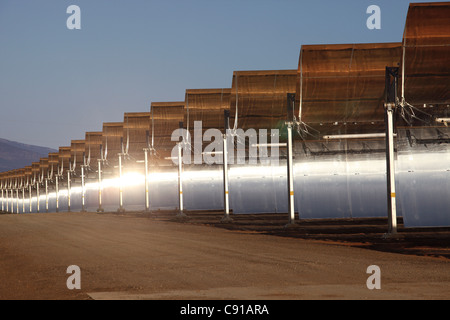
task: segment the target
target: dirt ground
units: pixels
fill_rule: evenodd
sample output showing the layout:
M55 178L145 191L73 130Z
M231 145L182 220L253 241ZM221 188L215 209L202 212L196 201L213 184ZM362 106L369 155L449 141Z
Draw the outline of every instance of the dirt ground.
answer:
M123 214L63 213L13 215L0 214L0 299L145 299L186 300L233 299L244 300L356 299L450 299L450 229L405 229L399 220L399 238L383 239L387 223L384 219L306 220L285 229L286 215L245 215L233 216L233 223L220 224L221 212L189 212L187 219L176 219L173 212L160 212L149 214L136 212ZM81 268L81 290L69 290L65 284L69 276L66 271L71 264ZM381 290L368 290L366 283L368 277L367 268L372 265L380 266L381 273Z

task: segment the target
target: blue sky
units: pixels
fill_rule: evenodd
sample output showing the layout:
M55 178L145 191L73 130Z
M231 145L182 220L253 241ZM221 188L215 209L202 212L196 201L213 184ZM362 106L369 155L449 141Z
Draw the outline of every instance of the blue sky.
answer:
M300 45L312 44L401 42L409 1L323 0L310 1L296 0L156 0L69 0L0 0L0 138L55 148L68 145L75 139L84 139L85 131L101 131L103 122L122 121L124 112L148 111L151 101L182 101L186 89L230 87L233 70L297 69ZM66 26L67 15L66 10L69 5L78 5L81 10L81 30L69 30ZM366 8L371 5L378 5L381 9L381 30L368 30Z

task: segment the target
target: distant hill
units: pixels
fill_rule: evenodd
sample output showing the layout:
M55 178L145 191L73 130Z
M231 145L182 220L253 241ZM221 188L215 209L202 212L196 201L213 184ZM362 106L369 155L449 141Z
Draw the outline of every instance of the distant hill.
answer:
M58 151L50 148L29 145L11 141L4 139L0 139L0 172L16 169L24 168L26 166L30 166L32 162L36 162L40 160L40 158L44 158L48 157L48 153L56 152Z

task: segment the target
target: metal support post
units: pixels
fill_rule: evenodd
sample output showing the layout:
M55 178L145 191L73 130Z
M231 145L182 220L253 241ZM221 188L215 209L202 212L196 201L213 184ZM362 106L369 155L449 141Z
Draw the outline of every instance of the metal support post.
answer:
M67 172L67 182L68 198L68 212L71 212L71 173L69 169Z
M295 94L291 93L287 93L287 117L288 121L286 122L287 128L287 183L288 199L289 221L286 227L288 227L295 224L295 209L294 186L294 182L293 159L293 138L292 131L294 123L293 120L294 116L294 112Z
M56 204L56 212L59 212L59 173L55 175L55 188Z
M81 212L86 212L85 203L85 195L86 191L85 186L85 170L86 166L84 165L82 165L81 168L81 181L82 187L81 185L82 196L81 194L82 202L82 207Z
M33 211L33 188L30 183L28 186L28 195L30 199L30 204L29 202L30 208L30 213L34 212Z
M120 154L118 155L119 159L119 209L116 211L121 212L125 212L123 205L123 188L122 165L122 154Z
M48 214L49 210L49 202L48 185L48 180L46 177L45 182L45 197L46 195L45 201L46 211Z
M187 217L185 213L184 213L183 192L183 182L182 178L183 168L183 162L182 153L183 141L181 138L181 141L177 143L178 149L178 175L179 207L179 211L177 215L178 218L185 218ZM179 127L181 131L183 128L183 122L179 122Z
M39 181L36 182L37 198L37 213L41 212L40 211L40 200L39 202L40 197L39 182Z
M9 212L9 202L8 193L8 189L4 190L6 191L6 212Z
M224 202L224 216L220 222L231 222L234 220L230 216L229 193L228 170L228 138L227 140L229 125L228 126L230 113L229 110L224 110L224 119L225 123L224 124L223 147L223 180Z
M25 213L25 187L22 187L22 213Z
M98 199L99 207L97 210L97 212L104 212L104 210L102 207L102 193L103 189L102 178L102 160L100 159L98 159Z
M179 212L176 217L187 217L184 213L183 200L183 189L182 184L183 186L182 175L183 168L182 161L183 161L182 156L182 143L180 142L176 145L178 145L178 179L179 199Z
M295 214L294 195L294 191L293 168L293 159L292 136L292 123L288 121L287 126L287 130L288 134L287 139L288 139L287 144L287 169L288 185L289 207L289 224L295 224Z
M391 236L397 233L396 195L395 182L395 164L394 159L395 155L394 142L394 115L397 104L397 92L398 68L391 68L387 67L386 71L385 104L384 102L385 112L386 138L386 157L387 179L387 191L388 213L388 231L387 236Z
M148 167L148 154L149 150L148 148L144 148L144 163L145 171L144 169L145 179L145 211L149 211L150 210L149 193L149 185L148 176L149 172Z
M32 213L32 186L30 183L28 187L29 189L29 212Z
M16 187L16 213L18 214L20 213L19 206L19 201L20 203L19 196L19 189L20 188Z
M387 127L386 150L387 178L387 187L388 209L388 214L389 226L388 233L393 234L397 232L396 200L395 179L394 147L393 130L393 116L394 110L391 105L386 107Z

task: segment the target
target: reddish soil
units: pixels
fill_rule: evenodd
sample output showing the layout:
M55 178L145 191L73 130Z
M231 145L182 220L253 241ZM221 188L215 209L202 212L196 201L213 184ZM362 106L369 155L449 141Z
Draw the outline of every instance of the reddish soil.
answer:
M70 213L11 215L0 215L0 299L256 299L279 299L283 300L302 299L450 299L450 228L424 229L405 229L399 219L399 237L384 239L387 223L386 219L303 220L295 225L286 228L287 215L232 215L233 223L221 223L222 212L187 212L187 219L177 219L174 212L138 213L119 214ZM69 275L65 271L69 265L78 265L81 270L81 290L69 290L65 284ZM381 270L381 290L369 290L365 284L369 275L366 271L369 265L378 265Z

